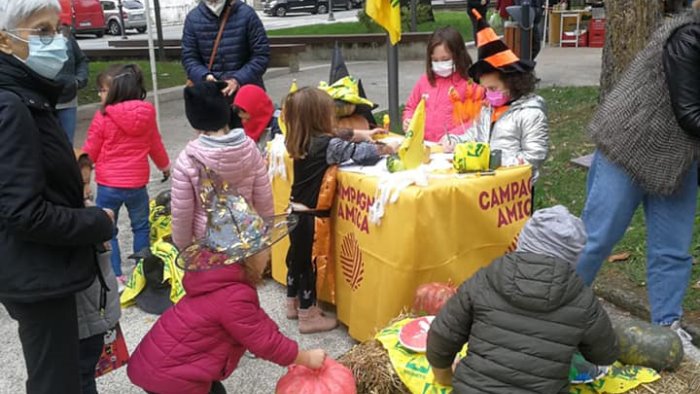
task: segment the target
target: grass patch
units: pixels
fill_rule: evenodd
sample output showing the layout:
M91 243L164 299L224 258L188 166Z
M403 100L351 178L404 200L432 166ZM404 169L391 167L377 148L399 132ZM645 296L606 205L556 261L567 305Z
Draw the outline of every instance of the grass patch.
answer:
M141 68L144 74L144 80L148 91L152 91L152 81L150 65L149 61L145 60L141 61L127 60L122 61L116 61L104 62L100 61L90 62L89 67L89 75L90 81L87 87L79 91L78 99L80 105L99 102L96 80L99 73L103 71L113 64L124 64L135 63ZM187 78L181 63L176 61L167 61L165 62L158 62L157 66L158 76L158 88L161 89L183 85L185 84Z
M272 30L267 31L268 36L297 35L324 35L381 33L385 31L376 26L366 25L358 21L359 22L344 22L329 24L320 24ZM470 21L465 12L445 11L434 11L435 22L427 22L418 24L417 29L420 32L433 32L437 27L448 26L452 26L462 33L463 37L467 40L473 40L472 29Z

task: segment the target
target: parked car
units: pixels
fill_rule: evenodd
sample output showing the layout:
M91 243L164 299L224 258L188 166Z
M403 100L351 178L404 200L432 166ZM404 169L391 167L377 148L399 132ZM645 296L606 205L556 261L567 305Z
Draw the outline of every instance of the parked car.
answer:
M267 0L264 4L264 13L268 15L281 17L285 16L288 12L308 12L314 14L324 14L328 12L329 0ZM333 10L342 9L351 10L362 4L362 0L331 0L333 5Z
M147 28L145 9L144 5L140 2L136 0L121 0L122 6L122 13L125 30L134 29L141 33L146 32ZM121 19L119 13L119 4L120 0L100 0L106 21L107 25L107 31L113 35L122 35Z
M60 20L62 25L70 26L73 32L77 34L94 34L99 38L103 36L106 28L105 19L99 0L60 0L61 10Z

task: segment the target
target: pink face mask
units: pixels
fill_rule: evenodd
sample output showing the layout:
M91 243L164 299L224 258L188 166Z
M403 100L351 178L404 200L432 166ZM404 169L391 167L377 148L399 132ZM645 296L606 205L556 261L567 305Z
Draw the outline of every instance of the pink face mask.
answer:
M492 107L500 107L506 104L511 100L509 94L500 91L492 90L487 90L486 95L486 100L490 103Z

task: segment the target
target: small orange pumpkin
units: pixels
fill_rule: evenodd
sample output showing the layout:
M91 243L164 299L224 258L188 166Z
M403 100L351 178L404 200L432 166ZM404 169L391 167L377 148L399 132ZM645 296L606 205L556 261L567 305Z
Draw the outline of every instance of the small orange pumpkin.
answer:
M450 283L438 283L437 282L424 284L418 287L414 298L413 311L414 313L424 315L437 315L440 310L449 299L457 292L457 288Z

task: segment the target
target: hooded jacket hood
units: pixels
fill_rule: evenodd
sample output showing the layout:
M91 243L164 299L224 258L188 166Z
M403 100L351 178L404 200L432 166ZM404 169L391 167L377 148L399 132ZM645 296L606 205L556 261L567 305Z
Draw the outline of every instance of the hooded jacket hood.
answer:
M235 263L224 268L201 271L190 271L184 276L183 285L187 294L193 297L199 296L216 291L222 288L236 284L245 284L253 288L255 287L245 280L245 270L241 263Z
M511 304L521 309L543 312L550 312L570 302L582 291L583 283L572 279L577 277L571 275L573 269L570 263L557 258L529 253L516 252L505 256L487 268L486 275L493 288Z
M234 105L248 113L251 119L243 122L244 129L247 135L256 142L258 142L265 129L269 126L271 120L274 112L274 106L269 97L263 89L256 85L246 85L241 87L234 100Z
M147 134L151 131L156 129L156 122L155 109L152 104L141 100L131 100L116 104L107 106L105 110L106 116L119 127L119 129L129 136L135 136Z

